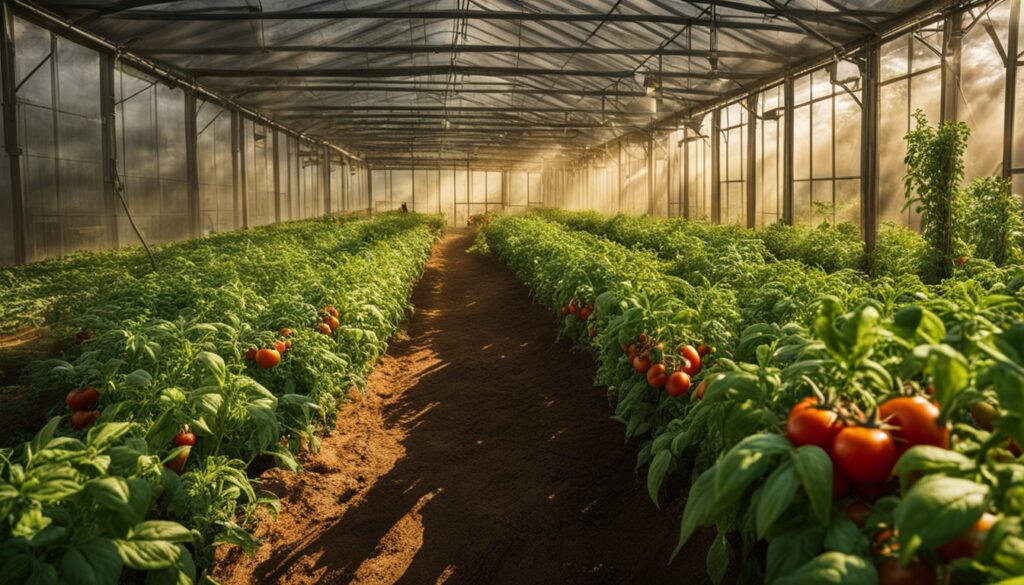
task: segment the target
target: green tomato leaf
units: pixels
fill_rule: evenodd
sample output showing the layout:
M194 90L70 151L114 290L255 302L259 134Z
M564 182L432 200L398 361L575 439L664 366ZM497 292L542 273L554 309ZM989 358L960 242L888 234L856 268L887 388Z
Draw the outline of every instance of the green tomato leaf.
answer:
M960 470L970 470L973 466L973 461L967 457L954 451L933 446L918 445L908 449L900 458L894 468L894 473L900 478L901 488L905 493L911 488L910 484L921 475L926 475L938 473L948 474Z
M918 548L932 549L949 541L963 533L981 517L989 501L989 487L969 480L936 475L921 478L906 494L894 512L894 523L899 536L901 559L908 563Z
M878 585L878 575L873 565L863 557L844 554L839 552L827 552L813 559L800 567L792 573L775 581L775 585L821 585L826 584L859 585Z
M716 465L715 486L715 507L721 509L730 505L738 500L750 484L761 477L771 469L777 456L792 450L792 445L782 436L770 433L763 433L749 436L741 441L726 453Z
M97 537L82 544L68 548L61 560L59 568L61 580L74 585L99 585L117 583L120 577L123 565L116 545L110 539L103 537Z
M798 448L793 452L792 458L798 475L804 487L805 492L810 500L814 513L823 525L829 525L832 503L832 483L833 473L831 460L827 453L819 447L814 445L806 445Z
M714 503L715 494L714 487L716 471L716 466L712 466L701 474L691 487L685 506L681 524L680 538L672 554L672 559L676 556L695 531L697 527L710 525L713 519Z
M763 539L773 524L789 506L793 500L800 482L791 460L785 460L771 474L759 491L759 497L755 513L755 520L756 532L759 539Z
M647 482L647 487L649 495L656 507L660 507L658 504L658 493L665 477L672 467L673 459L671 451L666 448L657 452L652 461L648 469Z

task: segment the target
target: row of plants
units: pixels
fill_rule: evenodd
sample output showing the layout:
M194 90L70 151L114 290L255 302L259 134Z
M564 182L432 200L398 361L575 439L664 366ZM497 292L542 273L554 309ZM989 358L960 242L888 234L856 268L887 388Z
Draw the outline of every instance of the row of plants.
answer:
M717 229L711 257L692 263L694 274L656 255L536 218L499 218L483 232L489 246L530 287L537 300L564 317L561 333L594 353L599 365L596 384L608 387L628 436L641 441L638 468L646 468L650 495L656 503L664 496L669 474L680 474L690 481L677 552L699 526L715 526L719 532L706 557L710 576L719 582L736 556L742 582L801 583L973 583L1006 580L1024 573L1024 471L1018 447L1024 439L1024 300L1021 268L966 270L937 287L868 282L853 293L814 286L778 300L800 306L799 311L776 311L746 297L760 290L794 290L759 257L749 233ZM719 257L740 257L743 261L714 262Z
M357 220L326 218L276 225L173 246L177 254L162 251L157 273L139 274L125 264L120 275L89 290L90 303L63 317L62 328L83 333L62 358L35 362L26 369L25 380L67 394L66 404L33 439L0 452L0 583L112 583L142 579L149 583L187 583L206 578L214 547L225 543L253 551L259 544L252 531L260 517L277 512L277 499L259 491L255 473L271 464L298 471L297 453L318 448L317 432L332 424L339 400L361 382L405 316L411 291L444 224L440 217L396 214ZM56 282L45 294L65 294Z

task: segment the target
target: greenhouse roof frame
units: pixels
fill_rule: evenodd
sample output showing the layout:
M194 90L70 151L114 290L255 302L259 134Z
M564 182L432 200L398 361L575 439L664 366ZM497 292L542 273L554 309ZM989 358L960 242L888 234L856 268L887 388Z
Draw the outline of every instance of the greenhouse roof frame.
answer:
M600 0L584 3L561 0L426 0L417 2L314 0L52 0L34 4L58 15L71 28L81 28L136 56L209 88L284 125L364 157L372 165L402 164L425 168L453 160L494 167L519 167L571 161L624 137L677 127L679 120L777 81L788 73L843 56L895 29L964 3L955 1L895 0L880 11L870 3L847 0L732 1ZM12 0L13 5L29 5L27 0Z

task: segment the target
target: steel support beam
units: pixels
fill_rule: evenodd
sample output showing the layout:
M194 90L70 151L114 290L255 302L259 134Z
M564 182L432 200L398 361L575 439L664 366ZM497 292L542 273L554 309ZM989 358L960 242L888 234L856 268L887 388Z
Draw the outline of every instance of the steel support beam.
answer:
M1002 175L1004 179L1011 181L1014 158L1013 146L1015 137L1015 112L1017 105L1016 95L1019 47L1019 27L1021 12L1021 0L1011 0L1007 52L1011 57L1008 62L1005 81L1004 120L1003 155Z
M273 139L273 173L274 195L275 217L275 222L282 222L281 180L280 165L280 152L282 135L279 130L271 128Z
M861 140L860 149L861 163L860 167L861 177L861 232L869 255L874 251L877 235L879 200L879 177L878 168L879 162L878 147L879 101L879 82L881 71L880 44L873 44L865 48L863 53L864 65L861 94L862 112Z
M184 122L186 149L186 177L187 211L190 235L194 238L201 236L200 198L198 168L197 95L191 91L185 91L185 118Z
M962 31L962 12L954 12L946 17L943 22L943 35L945 47L942 58L941 89L941 106L940 121L954 121L958 119L957 107L959 94L963 32Z
M756 146L757 126L758 118L754 116L758 105L758 94L754 93L746 98L747 118L746 134L745 169L746 179L745 183L746 191L745 195L746 205L746 224L748 228L756 228L757 202L757 151Z
M721 138L720 121L720 116L721 110L717 108L712 111L711 138L711 214L713 223L721 223L721 208L720 161L720 142Z
M794 79L792 75L786 75L783 87L784 98L783 131L784 135L783 154L783 222L791 226L794 222Z
M492 67L461 65L427 65L417 66L362 68L205 68L186 69L189 75L196 78L297 78L301 77L332 78L366 77L371 78L439 76L451 75L508 77L555 76L608 78L615 79L633 79L637 73L633 70L576 69L512 67ZM707 72L663 71L658 73L662 78L675 79L700 79L714 81L723 79L736 80L756 80L763 76L757 73L721 72L714 74Z
M18 126L15 63L15 46L13 40L13 19L7 4L3 3L0 9L3 21L0 33L0 67L2 65L4 142L10 171L11 207L13 234L13 258L16 263L21 264L27 262L27 237L24 194L24 188Z
M118 229L118 196L116 192L116 182L114 174L116 170L116 120L114 88L115 67L113 55L100 54L100 109L102 134L101 139L101 155L102 161L104 222L106 231L106 246L114 249L120 245Z
M322 171L324 194L324 211L323 215L329 215L333 212L332 205L331 181L330 174L330 159L329 152L326 146L321 146L321 156L323 163Z

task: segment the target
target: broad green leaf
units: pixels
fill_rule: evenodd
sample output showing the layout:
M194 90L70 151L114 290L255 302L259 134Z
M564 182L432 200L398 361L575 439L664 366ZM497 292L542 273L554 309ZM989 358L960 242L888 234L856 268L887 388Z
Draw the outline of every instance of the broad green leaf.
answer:
M219 355L209 352L204 351L199 354L196 359L196 363L206 372L209 377L208 381L213 381L218 386L223 386L227 379L227 371L226 366L223 360Z
M672 452L664 448L655 455L648 470L647 481L647 487L649 496L656 506L658 506L658 494L665 477L670 469L673 461Z
M131 430L134 425L132 423L116 422L109 422L97 425L89 430L87 438L87 444L98 449L104 449L111 445Z
M739 499L749 485L769 471L774 464L777 456L792 450L792 446L785 438L769 432L750 436L742 440L723 456L716 465L715 486L715 506L719 509L730 505Z
M771 583L777 577L789 574L810 560L821 551L823 537L825 532L823 528L817 526L801 527L783 533L773 538L769 543L767 553L767 569L766 582Z
M62 580L73 585L99 585L117 583L120 577L123 565L116 546L110 539L103 537L97 537L82 544L68 548L60 561L60 575Z
M673 559L676 556L698 527L710 525L713 519L714 503L715 494L714 489L716 467L712 466L701 474L691 487L686 502L681 523L680 539L672 554Z
M818 446L810 445L798 447L793 453L792 459L798 475L812 506L813 511L824 526L829 524L832 505L832 483L833 473L831 460L827 453Z
M826 534L824 545L826 550L834 551L854 555L867 556L869 552L869 544L866 538L850 518L845 514L833 514L831 523Z
M28 455L29 462L31 462L32 458L44 449L54 437L56 430L61 420L61 416L57 416L50 419L47 423L33 438L29 445L30 451Z
M731 563L731 551L726 536L726 531L720 526L714 540L709 548L706 559L707 572L713 584L718 585L723 581Z
M973 468L973 461L967 457L954 451L933 446L919 445L909 449L899 458L893 472L899 477L902 488L904 492L910 489L910 484L921 474L945 473L949 474L958 470L967 470Z
M873 565L866 558L835 552L827 552L817 557L800 567L794 572L775 581L775 585L823 585L827 584L858 585L878 585L878 575Z
M773 524L789 506L793 500L800 482L791 460L785 460L771 473L760 490L755 515L756 532L759 539L763 539Z
M936 475L921 478L906 494L894 512L894 523L899 536L901 559L908 562L919 548L932 549L951 540L964 532L979 519L985 510L989 499L989 487L969 480Z

